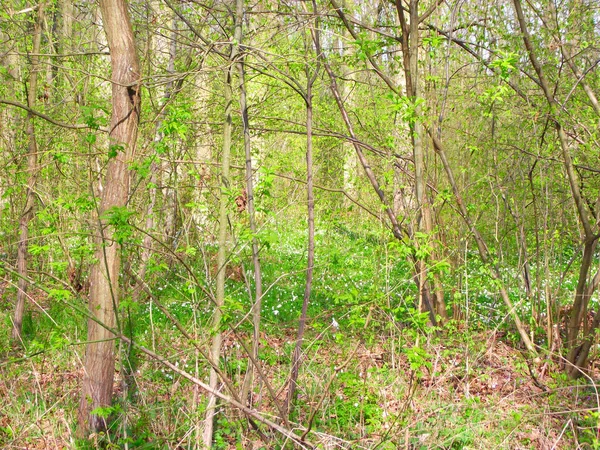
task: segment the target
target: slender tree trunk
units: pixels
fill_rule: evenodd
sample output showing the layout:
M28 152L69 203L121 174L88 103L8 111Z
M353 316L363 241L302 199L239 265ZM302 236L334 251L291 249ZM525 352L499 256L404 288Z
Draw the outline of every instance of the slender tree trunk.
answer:
M418 26L421 19L418 15L418 0L411 0L409 7L411 18L410 22L406 20L404 9L400 1L395 2L396 7L402 30L401 42L406 88L407 95L413 100L415 108L414 122L410 124L413 142L413 154L415 158L415 196L422 199L417 205L418 211L417 229L422 230L428 236L433 236L433 225L430 208L426 193L426 184L424 174L424 153L422 145L422 120L418 98ZM431 323L436 324L435 313L439 313L443 321L447 320L447 315L441 283L435 276L433 297L432 303L430 283L427 279L427 269L425 260L413 258L415 281L419 291L419 301L430 313ZM352 137L354 133L341 98L335 77L326 61L324 65L331 81L331 88L345 123ZM355 145L358 159L381 200L386 204L385 197L378 184L359 146ZM367 58L375 72L396 95L402 95L400 90L392 80L381 69L372 55L366 54ZM354 30L343 9L337 4L336 0L329 1L353 38L358 40L358 35ZM393 234L400 240L404 239L394 209L386 205L386 212L391 221ZM414 240L414 228L409 224L406 231L409 238ZM430 7L429 12L433 11Z
M420 103L420 86L418 62L419 58L419 0L410 0L409 9L410 20L408 25L402 7L397 1L397 9L403 33L401 49L402 48L407 95L411 98L414 104L414 120L410 127L413 149L413 155L415 170L415 196L417 204L417 230L428 236L429 240L426 244L432 248L435 247L433 228L433 219L431 213L431 207L426 193L425 164L425 150L423 142L422 109ZM423 304L423 296L431 295L435 312L440 315L443 323L448 319L442 286L436 274L434 278L434 288L432 293L429 284L427 262L423 259L418 259L415 264L419 287L420 303ZM416 239L414 245L420 245ZM434 251L430 256L434 257Z
M228 227L227 208L228 196L226 191L229 187L229 177L231 142L231 104L232 100L231 77L232 71L228 68L224 90L225 104L225 117L222 156L221 190L219 200L219 225L216 286L215 307L212 323L213 336L210 355L213 365L219 364L222 341L222 334L220 330L225 293L226 268L227 260L227 239ZM209 393L207 402L203 440L206 449L211 448L213 435L214 421L217 397ZM211 367L209 379L209 385L213 390L217 390L219 380L217 371Z
M224 304L227 256L228 230L228 219L227 212L229 181L232 123L232 88L234 67L238 52L238 44L241 39L241 23L238 27L236 22L228 69L227 67L224 90L225 108L225 119L223 133L221 188L219 199L219 224L216 291L215 304L212 327L214 335L212 340L210 356L213 366L218 367L220 357L222 341L222 334L220 330L222 317L222 308ZM209 392L207 404L203 436L204 445L207 449L212 447L215 411L217 402L217 397ZM219 377L217 371L211 366L209 378L209 386L214 390L218 389Z
M260 333L262 294L262 277L259 253L259 243L256 237L257 229L255 214L254 191L250 132L246 90L244 58L242 54L237 64L239 79L240 101L244 138L246 184L247 203L246 207L249 217L249 224L252 235L252 258L254 271L255 293L252 309L253 330L252 357L248 359L247 369L241 396L242 401L248 401L251 407L251 399L247 399L251 389L255 370L253 361L258 363L258 355L260 339ZM243 0L236 0L236 33L239 37L239 43L241 46L243 15Z
M106 213L124 207L127 202L129 187L129 175L128 166L133 159L140 111L140 69L133 32L125 0L100 0L100 7L111 56L112 79L112 113L110 129L110 147L118 153L108 163L105 183L100 203L98 223L99 227L96 257L98 262L93 266L90 278L90 290L89 309L91 317L88 321L88 342L85 358L85 370L78 418L79 422L78 435L85 438L90 431L103 430L106 426L106 420L93 412L98 408L111 406L115 359L115 337L112 331L118 324L117 312L119 296L120 253L118 245L113 238L115 230L107 224Z
M305 101L306 99L306 130L307 144L306 153L307 175L307 194L308 244L307 267L305 288L301 313L297 333L296 343L292 358L292 367L285 409L289 415L293 412L296 400L295 395L297 385L297 381L302 355L302 346L307 317L307 309L311 294L314 265L314 253L315 247L314 234L315 230L314 221L313 167L312 119L313 115L312 94L312 83L315 81L312 75L307 69L307 76L308 80Z
M313 135L312 131L313 121L313 112L312 93L313 85L319 72L318 62L314 72L309 69L307 64L305 71L307 80L307 86L304 98L306 105L306 134L307 196L308 247L306 280L301 313L297 332L296 343L292 357L292 364L286 403L284 409L289 416L293 411L295 406L297 382L302 356L302 346L307 317L307 311L312 288L314 265L314 255L315 245L314 234L315 230L314 219L313 167ZM320 58L320 41L316 2L312 0L312 4L315 23L310 25L310 31L318 59Z
M27 158L27 184L25 188L25 194L26 198L24 208L19 221L20 236L18 245L17 262L17 268L19 276L16 305L13 320L12 338L16 341L21 341L23 320L27 295L27 265L29 230L29 224L34 215L35 201L35 187L37 179L37 172L38 150L35 133L35 116L28 112L26 133L29 140ZM39 57L41 45L41 37L44 18L45 4L40 2L37 13L37 19L34 25L32 54L31 59L31 68L27 96L27 103L29 108L34 109L36 104L39 64Z

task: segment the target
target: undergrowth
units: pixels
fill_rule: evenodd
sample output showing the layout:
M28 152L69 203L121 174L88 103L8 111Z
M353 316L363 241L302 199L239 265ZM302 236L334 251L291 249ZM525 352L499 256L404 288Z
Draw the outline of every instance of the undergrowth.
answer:
M469 299L469 317L437 329L428 325L428 316L418 311L414 303L415 292L405 255L406 249L369 230L351 232L331 223L317 237L316 273L292 427L297 430L312 428L305 438L320 448L381 449L599 448L599 399L591 378L574 383L563 378L553 359L543 378L536 378L520 350L510 339L513 331L504 319L506 313L476 264L468 292L452 289L456 280L445 279L452 302L463 308ZM85 319L67 304L36 290L30 293L41 308L31 307L24 331L24 349L12 348L6 332L1 335L0 396L0 447L5 448L193 448L200 445L205 394L188 380L140 353L119 345L120 358L114 386L115 404L104 412L108 429L83 441L74 439L85 338ZM212 279L204 260L210 248L184 254L187 265L195 269L195 278L176 265L159 264L153 274L153 296L138 303L125 300L120 309L130 337L203 381L208 378L208 367L199 350L181 334L172 318L176 319L202 350L208 348L211 336L205 331L213 310L194 279L211 288ZM304 235L282 227L273 229L274 237L262 261L264 274L263 324L259 357L263 376L258 378L250 398L252 407L271 418L277 415L276 402L283 403L304 285ZM249 268L245 267L247 280L228 279L221 366L236 389L240 388L249 365L243 344L250 345L251 327L244 319L251 305L247 288L252 286ZM214 449L292 448L286 438L267 429L257 433L240 412L222 402L217 410ZM7 285L0 306L0 319L9 331L14 286ZM235 256L234 264L248 259L245 250ZM84 297L69 300L85 308ZM172 319L160 310L166 307Z

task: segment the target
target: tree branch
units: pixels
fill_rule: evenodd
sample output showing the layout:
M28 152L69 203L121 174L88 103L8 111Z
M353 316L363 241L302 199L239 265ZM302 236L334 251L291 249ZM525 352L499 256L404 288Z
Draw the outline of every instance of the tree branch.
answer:
M24 104L14 101L0 98L0 104L4 104L13 106L24 110L31 114L43 119L52 124L63 128L72 129L95 129L86 124L67 124L56 120L45 114L35 110L31 108ZM98 129L103 132L109 131L104 127L99 127Z

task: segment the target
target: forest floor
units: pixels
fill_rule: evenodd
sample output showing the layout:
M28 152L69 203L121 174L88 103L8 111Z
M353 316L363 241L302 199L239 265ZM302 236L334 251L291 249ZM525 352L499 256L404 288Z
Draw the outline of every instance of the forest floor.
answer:
M310 426L306 439L320 449L541 449L600 449L600 398L596 385L600 372L593 364L588 375L572 382L564 376L555 354L533 367L528 364L503 307L475 257L464 269L470 288L463 293L451 278L446 283L456 287L451 306L468 305L469 317L437 329L427 326L428 317L414 309L415 291L400 249L369 235L365 237L337 233L335 229L323 234L311 299L295 410L290 419L290 428L299 436ZM203 391L179 374L139 352L132 352L126 365L126 346L119 345L113 407L108 412L111 422L108 432L81 443L75 437L86 336L86 321L78 311L87 309L85 297L65 300L31 288L22 347L16 349L10 341L11 318L16 288L6 283L0 287L0 322L5 325L0 342L0 449L120 448L127 449L199 449L206 399ZM259 355L263 376L257 376L251 399L252 407L270 420L278 420L278 407L285 400L304 283L304 236L282 228L262 261L264 273L263 321ZM182 325L204 350L210 346L209 326L213 309L197 290L179 264L153 278L154 308L148 298L137 304L121 302L124 322L134 324L133 339L200 380L208 380L208 365L194 345L177 330ZM236 390L240 389L249 363L242 344L250 345L252 329L246 317L251 303L245 282L228 279L221 366ZM237 410L221 402L216 418L214 450L292 448L287 438L263 427L260 435ZM202 275L203 262L188 261L198 269L194 276ZM170 318L159 312L158 301L169 311ZM524 316L531 308L521 303Z
M305 437L319 448L378 449L557 449L598 448L598 392L590 380L599 378L597 373L576 383L567 383L552 363L545 375L534 378L522 354L507 344L501 332L469 332L458 330L442 339L432 336L418 344L392 336L369 343L358 337L316 332L306 342L307 354L299 382L299 400L293 418L297 432L311 422L312 431ZM45 348L29 348L27 356L20 358L18 352L2 355L0 368L0 447L9 449L58 449L83 447L75 443L74 432L82 369L83 347L71 345L56 335ZM153 362L141 358L135 374L135 401L119 403L114 429L106 437L93 436L87 447L124 448L192 448L202 415L203 396L186 380ZM280 334L262 335L261 357L265 379L259 382L252 398L253 407L267 414L275 414L274 402L266 388L267 381L277 394L277 401L282 402L286 393L285 378L288 373L293 334L291 328ZM282 448L284 441L280 436L267 434L268 442L252 431L238 413L230 408L221 408L218 415L214 449L259 449ZM225 335L223 360L230 376L238 384L243 378L245 357L232 335ZM155 346L189 370L195 365L194 356L183 342L162 333ZM115 383L115 398L123 398L123 378L118 371ZM421 360L404 347L420 348Z

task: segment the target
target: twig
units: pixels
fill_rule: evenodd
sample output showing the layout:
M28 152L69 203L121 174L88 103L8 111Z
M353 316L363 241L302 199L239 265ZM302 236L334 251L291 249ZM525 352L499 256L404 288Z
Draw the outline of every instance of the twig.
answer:
M68 124L57 121L49 116L45 114L35 110L22 103L10 100L0 98L0 104L5 104L17 107L23 109L29 113L41 118L52 124L63 128L72 129L95 129L86 124ZM99 127L98 129L104 132L109 131L104 127Z

